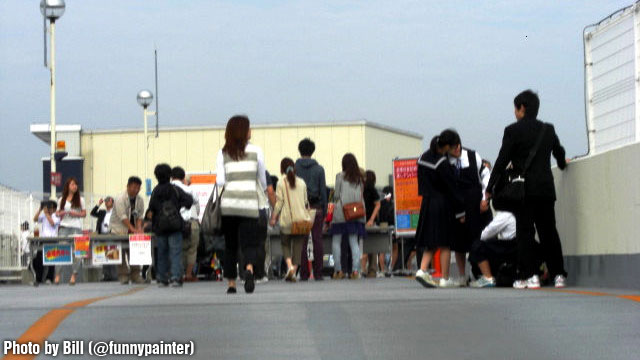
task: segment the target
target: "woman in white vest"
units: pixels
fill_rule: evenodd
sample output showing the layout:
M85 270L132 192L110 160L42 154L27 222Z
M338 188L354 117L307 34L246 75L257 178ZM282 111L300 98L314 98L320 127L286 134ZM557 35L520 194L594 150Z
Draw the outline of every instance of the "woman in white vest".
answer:
M251 136L250 123L248 117L241 115L236 115L229 119L225 133L225 145L219 152L217 156L216 182L223 191L221 198L222 229L225 239L224 266L224 275L228 280L228 294L236 293L236 285L238 256L238 247L240 247L245 260L245 281L244 288L247 293L251 293L255 290L254 267L256 261L259 242L257 235L259 212L259 183L262 189L266 189L265 163L263 151L258 147L249 143Z

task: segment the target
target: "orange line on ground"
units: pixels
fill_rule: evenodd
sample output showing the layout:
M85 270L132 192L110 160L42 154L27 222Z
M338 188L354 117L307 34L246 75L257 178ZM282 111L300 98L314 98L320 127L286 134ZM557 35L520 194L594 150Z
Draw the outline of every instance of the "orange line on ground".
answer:
M621 298L626 299L638 302L640 302L640 296L636 295L622 295L617 297Z
M130 295L143 289L146 287L138 287L123 293L107 296L92 298L74 302L65 305L60 308L53 309L39 319L15 341L19 344L25 344L30 342L34 344L39 344L42 354L44 342L56 329L64 320L68 316L77 309L102 300L116 297ZM28 359L33 359L38 355L21 355L7 354L1 360Z
M583 291L564 289L549 289L541 288L540 291L557 292L582 295L595 296L602 296L613 297L630 300L640 302L640 295L622 295L614 294L599 292L595 292Z

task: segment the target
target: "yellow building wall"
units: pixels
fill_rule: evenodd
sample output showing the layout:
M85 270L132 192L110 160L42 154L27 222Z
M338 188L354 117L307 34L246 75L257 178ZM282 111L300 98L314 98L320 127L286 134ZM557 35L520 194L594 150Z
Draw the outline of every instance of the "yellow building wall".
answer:
M372 170L376 173L377 183L377 187L381 187L389 185L389 176L392 175L392 160L395 158L401 158L418 157L423 153L422 139L385 130L370 126L365 127L365 149L366 157L365 162L367 170Z
M306 137L311 138L317 146L313 157L325 168L326 182L330 187L334 184L336 174L341 171L341 159L345 153L350 152L355 155L361 167L377 171L380 186L387 184L386 178L391 172L391 159L395 157L418 156L421 151L421 140L416 138L374 128L363 124L347 125L333 125L266 127L257 127L252 129L252 142L264 150L267 170L273 175L280 176L280 162L283 157L288 156L295 160L299 157L297 147L300 140ZM82 155L85 159L84 167L85 177L85 192L102 195L115 195L124 191L128 177L134 175L144 178L145 143L142 131L120 131L116 132L82 133ZM156 184L152 171L157 163L165 162L173 166L182 166L186 172L215 172L216 154L224 143L224 129L220 129L185 129L161 131L157 139L152 131L149 141L148 177Z

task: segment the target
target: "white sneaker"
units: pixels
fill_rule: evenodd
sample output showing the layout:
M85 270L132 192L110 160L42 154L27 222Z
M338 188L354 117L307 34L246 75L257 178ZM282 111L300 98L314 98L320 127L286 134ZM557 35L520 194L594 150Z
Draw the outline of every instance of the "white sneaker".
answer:
M476 288L495 287L496 283L495 278L491 277L492 278L486 278L485 276L481 276L478 280L474 281L473 280L470 284L471 287Z
M264 277L256 280L256 284L263 284L268 282L269 280L267 276Z
M468 279L465 277L460 277L456 279L455 282L459 287L467 287L469 284Z
M566 287L566 278L562 275L557 275L554 280L555 289L556 288L562 288Z
M416 280L423 286L427 288L433 288L438 287L438 285L434 279L432 278L430 274L419 269L416 273Z
M439 287L444 288L450 288L459 287L460 285L459 283L450 278L448 279L441 278L439 283Z
M526 281L524 280L516 280L515 282L514 280L513 287L515 289L524 289L528 286L526 286Z
M533 276L526 280L526 287L530 289L539 289L540 287L540 281L538 275L533 275Z

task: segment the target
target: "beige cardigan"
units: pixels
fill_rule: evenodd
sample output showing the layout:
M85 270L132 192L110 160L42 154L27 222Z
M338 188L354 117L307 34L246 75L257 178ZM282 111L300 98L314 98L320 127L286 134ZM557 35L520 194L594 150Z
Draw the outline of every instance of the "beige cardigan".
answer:
M291 189L285 175L278 182L276 192L276 203L274 209L274 215L280 215L280 219L279 223L281 232L285 234L290 234L293 221L311 221L310 214L308 210L307 188L304 180L299 177L296 177L296 188ZM290 202L291 206L289 206L289 202L287 199L287 188L288 188ZM293 214L293 219L291 217Z

